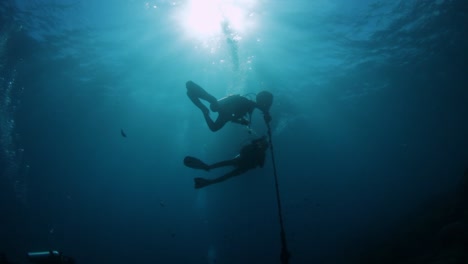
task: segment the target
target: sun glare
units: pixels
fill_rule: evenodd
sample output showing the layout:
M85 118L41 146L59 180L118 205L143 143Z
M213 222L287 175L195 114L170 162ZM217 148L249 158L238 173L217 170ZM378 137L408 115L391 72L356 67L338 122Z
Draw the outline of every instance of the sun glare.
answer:
M236 32L237 34L242 33L246 30L246 20L249 15L247 10L252 4L252 0L234 1L236 0L189 0L186 6L181 11L179 18L185 30L189 36L202 40L206 40L212 37L223 34L229 34L226 31L226 25L228 25L229 31Z

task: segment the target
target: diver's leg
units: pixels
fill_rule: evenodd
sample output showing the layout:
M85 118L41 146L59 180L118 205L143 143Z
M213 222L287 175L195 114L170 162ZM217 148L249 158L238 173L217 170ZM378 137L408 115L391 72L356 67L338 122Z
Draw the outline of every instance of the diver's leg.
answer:
M225 160L208 166L209 169L213 169L226 166L236 166L238 163L239 158L238 156L234 158L229 160Z
M217 103L217 99L213 96L207 92L200 86L191 81L186 81L187 94L192 101L193 101L193 97L195 99L202 99L208 101L210 104ZM193 102L196 104L198 103Z
M184 159L184 165L190 168L197 169L202 169L208 171L209 169L209 165L208 165L199 159L191 156L186 156Z
M199 98L192 96L188 91L187 94L190 100L201 110L204 115L204 116L209 115L209 109L201 102Z
M195 185L195 189L199 189L207 186L213 184L219 183L224 181L235 176L237 176L247 171L248 170L242 169L237 168L232 171L224 175L214 179L196 178L194 180Z
M195 189L199 189L207 186L211 184L211 180L203 178L194 178L194 187Z
M213 121L209 115L209 111L208 113L204 113L204 117L207 124L211 131L214 132L220 130L229 120L224 117L223 115L219 114L216 120L217 121Z
M223 182L224 181L235 176L237 176L247 171L248 170L237 168L232 171L227 173L224 175L217 178L211 180L212 184L215 183Z

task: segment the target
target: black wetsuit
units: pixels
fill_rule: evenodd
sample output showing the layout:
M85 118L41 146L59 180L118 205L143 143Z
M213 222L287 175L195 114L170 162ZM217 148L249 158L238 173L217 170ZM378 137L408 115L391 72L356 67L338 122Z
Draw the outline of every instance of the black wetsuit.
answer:
M239 156L238 165L239 169L243 169L247 170L252 169L257 167L263 167L264 165L266 154L266 149L262 149L257 143L254 142L250 144L243 147L240 152Z

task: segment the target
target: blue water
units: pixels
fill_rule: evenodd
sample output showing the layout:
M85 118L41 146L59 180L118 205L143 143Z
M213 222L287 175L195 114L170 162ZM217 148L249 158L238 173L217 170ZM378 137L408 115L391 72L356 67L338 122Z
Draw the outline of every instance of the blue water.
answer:
M390 243L416 212L433 201L455 192L468 162L468 54L468 14L466 0L398 1L291 0L170 1L106 0L98 1L2 0L0 9L0 250L13 260L25 261L26 252L56 249L82 263L278 263L281 246L273 169L270 153L263 169L256 169L234 179L199 190L193 189L193 177L217 177L224 171L202 172L183 167L182 160L187 155L199 157L210 163L235 156L244 143L268 132L259 112L253 115L253 135L240 125L228 124L218 132L210 132L200 112L186 96L185 81L193 80L218 98L234 93L247 94L268 90L276 96L271 111L273 140L286 235L292 263L363 263L363 258L378 251L378 245Z

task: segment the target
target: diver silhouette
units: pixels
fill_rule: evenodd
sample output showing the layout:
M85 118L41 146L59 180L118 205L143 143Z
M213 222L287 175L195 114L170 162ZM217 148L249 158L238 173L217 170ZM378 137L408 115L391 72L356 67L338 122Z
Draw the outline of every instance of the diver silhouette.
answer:
M265 121L268 123L272 120L269 111L273 101L273 95L267 91L261 91L256 96L256 101L253 101L241 95L231 95L218 100L213 96L204 90L203 88L191 81L186 81L187 94L189 98L202 112L208 126L212 132L220 130L228 121L248 126L250 125L252 112L257 108L263 112ZM210 116L210 110L202 103L200 99L207 101L210 105L211 111L219 113L217 118L214 122Z
M238 155L232 159L222 161L209 165L197 158L189 156L184 157L184 165L194 169L201 169L207 171L217 168L228 166L234 166L233 170L221 176L214 179L196 178L194 179L195 189L203 188L209 185L222 182L233 177L244 173L257 167L263 167L265 162L266 152L269 146L269 143L266 136L254 140L249 144L243 147Z

